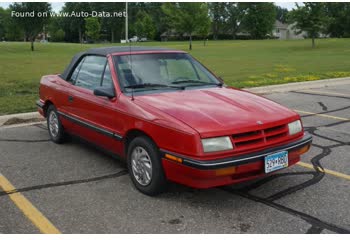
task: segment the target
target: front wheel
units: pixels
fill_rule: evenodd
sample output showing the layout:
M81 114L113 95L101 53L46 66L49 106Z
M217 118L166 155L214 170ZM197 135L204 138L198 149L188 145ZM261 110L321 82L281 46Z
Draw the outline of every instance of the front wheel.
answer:
M47 113L47 125L50 137L53 142L58 143L63 143L65 139L66 135L64 131L64 129L59 118L56 108L52 105L51 104L48 108Z
M158 150L154 143L149 138L145 137L138 137L132 140L128 148L127 161L129 174L136 188L141 192L147 195L153 196L158 194L164 191L167 182L165 177Z

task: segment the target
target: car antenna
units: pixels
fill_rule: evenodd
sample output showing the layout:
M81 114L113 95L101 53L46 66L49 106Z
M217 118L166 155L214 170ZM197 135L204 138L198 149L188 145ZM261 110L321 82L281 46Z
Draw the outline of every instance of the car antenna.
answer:
M131 46L131 41L127 40L129 41L129 62L130 72L131 76L133 76L132 67L132 61ZM131 91L131 100L134 101L134 89L132 86Z
M132 62L131 45L131 41L129 40L128 33L128 2L126 2L126 17L125 22L126 26L124 27L126 27L125 32L126 30L126 40L129 44L129 65L131 76L133 76L132 69ZM131 88L131 100L134 101L134 88Z

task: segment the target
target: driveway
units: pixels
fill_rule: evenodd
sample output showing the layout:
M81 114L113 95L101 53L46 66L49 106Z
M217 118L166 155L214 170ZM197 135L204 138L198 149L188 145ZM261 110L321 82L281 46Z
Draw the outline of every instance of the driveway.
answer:
M350 233L350 89L348 85L265 95L268 98L294 109L301 114L305 129L314 136L312 150L303 156L299 164L270 176L247 183L225 187L202 190L196 190L174 184L170 185L169 191L157 197L148 197L135 190L123 165L119 161L87 144L75 139L63 145L57 145L50 141L45 124L38 124L16 127L0 128L0 233L28 233L51 232L74 233Z

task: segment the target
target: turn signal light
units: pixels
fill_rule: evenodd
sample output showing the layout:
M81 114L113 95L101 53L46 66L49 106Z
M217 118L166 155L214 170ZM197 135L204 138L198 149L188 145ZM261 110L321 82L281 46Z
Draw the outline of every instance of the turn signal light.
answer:
M165 154L165 158L167 158L167 159L175 161L181 163L183 162L182 158L177 157L169 154Z
M310 148L310 144L306 145L298 150L298 152L300 155L306 153Z
M216 170L215 171L216 176L220 176L231 175L235 173L236 173L236 167L227 167L229 168L224 168Z

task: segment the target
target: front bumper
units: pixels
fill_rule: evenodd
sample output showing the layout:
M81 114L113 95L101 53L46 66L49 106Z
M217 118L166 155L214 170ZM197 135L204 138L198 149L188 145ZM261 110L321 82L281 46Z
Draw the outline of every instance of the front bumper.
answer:
M206 188L235 183L251 179L264 175L264 161L265 157L271 154L282 151L288 151L289 166L290 166L300 161L300 155L308 150L311 145L312 140L312 136L306 133L302 138L293 142L283 145L266 149L261 151L251 153L227 158L208 160L205 161L191 158L163 150L161 149L162 161L165 172L168 179L182 184L197 188ZM179 160L177 162L170 160L165 156L170 155L182 160L180 164Z

